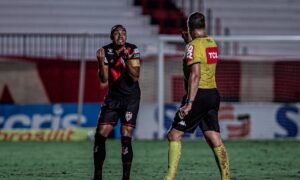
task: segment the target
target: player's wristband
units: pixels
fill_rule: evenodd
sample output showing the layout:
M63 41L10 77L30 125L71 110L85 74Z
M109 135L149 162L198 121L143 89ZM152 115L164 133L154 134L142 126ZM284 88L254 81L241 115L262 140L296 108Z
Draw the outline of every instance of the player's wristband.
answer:
M190 104L189 103L191 104L195 101L188 99L186 99L186 104Z

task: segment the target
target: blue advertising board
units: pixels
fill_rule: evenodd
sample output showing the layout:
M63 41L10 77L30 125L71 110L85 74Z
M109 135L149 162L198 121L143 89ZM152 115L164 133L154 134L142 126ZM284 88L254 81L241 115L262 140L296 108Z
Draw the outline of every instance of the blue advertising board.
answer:
M82 115L80 121L77 112L77 104L43 104L41 105L0 105L0 129L6 130L9 129L14 129L18 128L27 129L64 129L80 127L88 128L92 128L96 127L98 116L99 111L102 106L99 104L83 104L83 110Z

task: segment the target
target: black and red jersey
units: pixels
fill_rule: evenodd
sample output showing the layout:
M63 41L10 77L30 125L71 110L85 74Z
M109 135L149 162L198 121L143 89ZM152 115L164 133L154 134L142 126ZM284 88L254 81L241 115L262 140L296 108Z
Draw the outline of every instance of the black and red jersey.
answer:
M109 68L109 87L108 96L118 96L125 97L123 96L129 97L133 97L140 98L140 93L141 95L139 84L137 81L135 83L133 80L129 75L127 69L125 61L126 61L126 58L124 58L124 50L119 53L115 50L113 43L112 43L103 47L105 51L105 55L107 60L107 64ZM140 54L139 50L136 45L128 43L126 43L125 46L129 54L133 54L132 58L128 60L135 67L139 67L140 65Z

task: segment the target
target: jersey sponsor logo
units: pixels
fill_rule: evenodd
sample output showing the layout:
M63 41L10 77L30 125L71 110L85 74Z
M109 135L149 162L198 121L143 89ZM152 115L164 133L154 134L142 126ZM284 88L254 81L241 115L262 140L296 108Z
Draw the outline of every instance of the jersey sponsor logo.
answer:
M133 52L136 54L136 53L140 53L138 48L135 48Z
M140 53L138 48L135 48L133 51L133 57L131 58L135 59L140 58Z
M187 47L186 58L187 62L189 62L193 60L194 48L194 46L192 45L188 45Z
M138 53L139 54L134 54L132 58L136 59L134 58L140 58L140 54Z
M133 116L132 112L126 112L126 113L125 117L126 121L130 121L131 120Z
M207 64L213 64L217 63L218 59L218 48L216 47L209 47L211 48L206 48L206 54L207 60Z

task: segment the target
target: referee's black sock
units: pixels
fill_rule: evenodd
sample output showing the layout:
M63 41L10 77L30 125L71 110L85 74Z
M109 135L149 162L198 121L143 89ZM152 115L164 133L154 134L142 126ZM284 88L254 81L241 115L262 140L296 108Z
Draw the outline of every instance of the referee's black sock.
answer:
M102 180L102 171L103 163L105 159L106 153L106 149L105 145L106 137L105 137L98 133L97 132L95 136L94 151L94 180Z
M128 180L130 179L130 175L131 165L133 157L133 154L131 142L131 137L126 136L122 136L121 139L122 149L122 153L123 171L123 175L122 180Z

